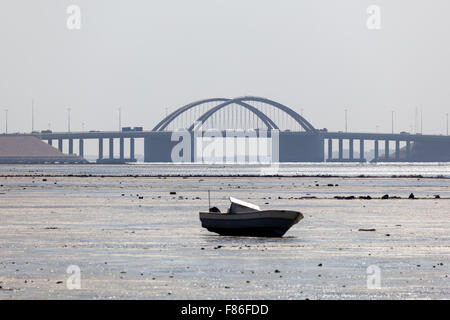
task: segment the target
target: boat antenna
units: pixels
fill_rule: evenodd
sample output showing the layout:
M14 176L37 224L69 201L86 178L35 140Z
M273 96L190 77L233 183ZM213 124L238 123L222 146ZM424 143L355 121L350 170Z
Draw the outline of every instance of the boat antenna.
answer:
M209 204L208 211L211 207L210 200L210 191L208 188L208 206Z

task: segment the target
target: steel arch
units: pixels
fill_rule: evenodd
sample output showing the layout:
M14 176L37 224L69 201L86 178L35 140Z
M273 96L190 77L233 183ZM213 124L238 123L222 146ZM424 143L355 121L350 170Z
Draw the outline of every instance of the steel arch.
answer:
M167 116L154 127L152 131L162 131L177 117L181 114L190 109L194 107L205 103L214 102L222 102L230 100L231 99L225 98L211 98L209 99L205 99L194 102L191 103L179 108Z
M247 97L238 98L235 100L244 101L253 101L265 103L273 106L282 110L287 113L301 125L305 130L305 131L309 131L316 132L317 130L302 116L290 108L282 104L272 100L266 98L251 96L245 96Z
M184 106L176 110L166 117L159 123L153 128L153 131L162 131L176 118L183 113L190 109L202 104L210 102L219 102L224 101L226 102L234 99L218 98L212 98L210 99L206 99L197 101ZM272 120L259 110L251 105L241 101L234 102L240 105L256 115L267 127L269 129L279 129L278 127ZM190 126L193 127L194 123Z
M285 112L290 115L293 119L297 121L301 127L305 129L305 131L313 132L317 131L309 122L300 115L293 110L286 106L272 100L264 98L258 97L249 96L239 98L231 99L220 104L204 113L197 121L203 124L206 120L219 110L233 103L241 104L245 101L253 101L265 103L277 108ZM256 109L258 111L258 115L261 114L267 117L264 113ZM189 129L191 131L195 128L193 123Z
M253 96L246 96L232 99L226 98L213 98L201 100L188 104L176 110L167 116L156 125L153 129L153 131L162 131L177 117L190 109L202 104L212 102L221 102L221 103L207 111L196 120L202 124L215 113L221 109L231 104L237 104L247 109L258 117L266 125L268 129L278 129L278 126L265 114L250 104L245 102L260 102L268 104L283 111L289 115L307 132L316 132L317 130L304 118L295 111L284 105L275 101L265 98ZM195 123L190 126L188 130L193 131Z

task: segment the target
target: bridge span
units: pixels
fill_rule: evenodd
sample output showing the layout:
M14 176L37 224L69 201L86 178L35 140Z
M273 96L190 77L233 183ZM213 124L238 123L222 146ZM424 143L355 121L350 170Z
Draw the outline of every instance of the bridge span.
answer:
M228 133L255 132L258 138L271 138L275 135L278 140L277 161L284 162L370 162L382 162L450 161L450 136L401 133L396 134L353 132L330 132L325 129L317 129L300 114L287 106L269 99L251 96L247 96L232 99L226 98L217 98L205 99L190 103L177 109L165 117L151 130L140 130L72 132L53 132L45 131L31 134L53 145L56 142L58 150L74 155L74 141L78 141L78 155L84 157L84 140L98 140L98 157L97 162L116 163L135 161L135 139L144 139L144 153L146 162L171 162L171 153L178 141L173 141L173 133L182 130L191 134L215 130L223 136ZM119 153L117 158L114 151L115 140L119 140ZM195 161L195 150L191 150L191 156L185 159ZM68 150L64 150L64 141L68 141ZM129 146L129 151L125 152L125 140ZM104 154L106 141L108 154Z
M315 133L288 131L280 131L280 137L286 137L291 136L295 139L316 137L319 144L325 147L322 154L316 155L313 162L327 161L332 162L364 162L368 161L379 162L449 161L450 161L450 136L436 135L402 134L342 132L333 132L319 131ZM31 134L57 147L62 152L70 154L76 153L84 158L84 140L96 140L98 144L98 162L135 162L135 139L154 140L159 134L152 130L137 132L106 131L86 132L59 132ZM114 140L119 140L119 155L115 157L114 146ZM301 151L303 147L300 139L298 145L294 143L293 147ZM125 152L125 140L129 140L129 151ZM439 150L440 154L432 150L433 146L445 148ZM63 149L64 141L68 141L68 149ZM78 141L78 151L74 147L74 141ZM146 150L145 154L152 153L152 150ZM366 157L369 151L371 158ZM280 155L281 162L284 156ZM415 147L415 153L412 152Z

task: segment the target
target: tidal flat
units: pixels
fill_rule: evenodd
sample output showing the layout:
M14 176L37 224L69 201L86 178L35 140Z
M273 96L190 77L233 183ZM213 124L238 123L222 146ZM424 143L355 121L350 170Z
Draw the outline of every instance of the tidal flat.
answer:
M0 178L0 299L450 299L450 179L423 178L289 177L159 177L36 175L30 173L17 176L7 173ZM268 208L296 210L303 212L304 219L290 229L283 238L222 237L201 228L198 212L208 208L208 190L211 190L211 204L225 211L229 204L228 197L232 196ZM80 289L70 289L73 275L67 272L70 265L80 269Z

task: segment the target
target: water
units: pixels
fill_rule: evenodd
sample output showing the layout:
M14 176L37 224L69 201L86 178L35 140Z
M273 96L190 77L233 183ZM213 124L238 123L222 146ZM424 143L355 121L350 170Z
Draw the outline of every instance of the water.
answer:
M417 176L439 178L450 178L450 163L360 163L284 163L277 165L241 164L161 164L136 163L138 164L116 165L11 165L0 165L0 172L6 175L11 174L17 175L24 174L63 175L96 175L121 176L246 176L274 175L279 176L322 176L355 177L361 176L374 177Z

